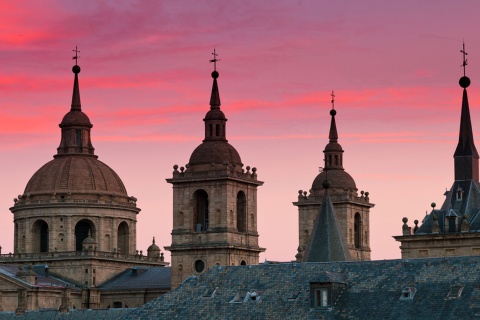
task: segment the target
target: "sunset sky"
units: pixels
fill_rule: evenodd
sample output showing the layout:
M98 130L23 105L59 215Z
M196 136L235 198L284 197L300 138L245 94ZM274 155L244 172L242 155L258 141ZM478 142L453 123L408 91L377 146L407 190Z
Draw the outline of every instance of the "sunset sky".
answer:
M443 192L453 184L453 154L458 138L462 90L457 81L463 75L461 50L464 38L468 55L467 75L473 80L468 92L476 143L480 145L480 2L476 1L328 1L308 0L286 1L63 1L18 1L0 1L0 209L0 242L3 254L13 251L13 214L8 210L36 170L53 158L60 141L59 123L70 107L73 82L73 49L78 45L82 71L79 75L82 109L93 123L92 142L99 159L115 170L123 180L129 194L138 198L137 248L146 251L154 235L160 248L171 244L172 214L172 187L164 180L172 176L173 165L184 166L204 135L203 118L208 110L212 79L211 53L215 47L221 60L218 64L221 107L227 118L227 139L238 150L245 166L257 167L258 179L266 182L258 191L258 227L261 246L268 249L259 260L293 260L298 243L298 212L292 202L297 200L298 189L308 190L322 165L323 149L328 141L330 94L334 89L339 141L345 151L344 166L355 180L359 190L370 191L370 201L376 204L370 214L372 259L400 258L399 244L391 236L401 234L402 218L422 219L431 202L443 203Z

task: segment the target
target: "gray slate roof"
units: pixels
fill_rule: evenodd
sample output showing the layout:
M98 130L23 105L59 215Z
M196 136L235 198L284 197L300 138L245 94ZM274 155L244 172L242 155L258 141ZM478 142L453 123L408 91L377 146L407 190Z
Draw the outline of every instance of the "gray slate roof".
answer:
M99 286L99 290L124 290L147 289L162 289L169 290L171 285L171 267L137 267L129 268L118 275Z
M325 189L325 192L320 210L316 218L310 239L310 241L305 251L303 258L303 262L320 262L343 261L347 261L351 260L350 254L343 238L338 220L336 216L335 211L328 193L328 189Z
M16 273L19 271L18 266L12 265L0 265L0 274L2 274L13 279L22 283L29 286L46 287L73 287L73 284L52 276L45 277L45 265L37 265L33 266L33 270L36 275L36 283L37 284L33 285L23 280L16 276ZM23 267L24 272L29 272L26 266Z
M133 309L100 309L94 310L88 309L86 310L71 310L67 313L61 313L55 310L28 311L23 315L17 315L13 312L0 312L0 320L93 320L108 320L117 319L130 313Z
M192 277L184 282L179 288L133 311L120 319L297 319L471 319L480 317L480 256L473 257L461 257L400 260L366 261L322 263L293 263L247 266L216 267L200 277ZM331 307L319 310L310 308L310 286L312 282L330 283L340 289ZM416 293L412 299L401 299L402 290L413 287ZM449 292L457 286L463 287L459 298L449 297ZM258 298L254 300L248 299L248 292L258 292Z

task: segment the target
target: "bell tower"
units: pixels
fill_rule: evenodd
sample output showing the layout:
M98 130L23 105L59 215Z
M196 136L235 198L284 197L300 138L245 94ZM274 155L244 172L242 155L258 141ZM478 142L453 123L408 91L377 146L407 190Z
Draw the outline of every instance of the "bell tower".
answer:
M257 180L256 168L244 167L239 154L226 138L226 117L220 109L220 98L217 80L220 74L216 71L217 55L214 50L214 69L212 73L213 83L210 101L210 109L203 120L205 125L205 138L193 152L188 163L183 167L174 166L173 177L166 180L173 185L173 219L172 244L164 249L171 251L172 281L172 289L176 287L191 274L198 275L217 265L236 265L259 264L259 253L266 250L258 246L257 217L257 187L263 185L262 181Z

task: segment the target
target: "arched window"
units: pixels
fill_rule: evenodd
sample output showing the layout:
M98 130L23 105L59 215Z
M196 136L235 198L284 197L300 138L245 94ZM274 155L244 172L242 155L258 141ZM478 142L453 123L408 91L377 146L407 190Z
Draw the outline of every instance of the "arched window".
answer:
M194 208L193 212L194 216L194 230L198 232L204 231L208 231L209 217L209 201L207 192L201 189L194 192Z
M94 224L90 220L84 219L78 222L75 227L75 240L76 238L75 246L75 250L78 251L82 251L82 244L84 240L88 237L89 232L91 233L91 237L95 240L95 231Z
M119 224L118 228L117 241L117 247L120 251L120 253L125 254L129 254L129 229L128 224L124 221Z
M358 211L355 215L354 220L354 242L355 248L360 248L361 246L362 225L361 218L360 213L359 215Z
M237 230L240 232L246 232L246 199L245 195L243 191L239 191L237 195L236 209L237 211Z
M34 223L33 228L33 234L34 252L48 252L49 250L49 228L47 223L43 220L38 220Z

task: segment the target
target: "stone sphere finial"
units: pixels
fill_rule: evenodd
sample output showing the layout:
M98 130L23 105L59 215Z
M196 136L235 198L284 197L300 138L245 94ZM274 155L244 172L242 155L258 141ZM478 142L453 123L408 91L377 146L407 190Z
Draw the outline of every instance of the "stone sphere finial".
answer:
M402 222L406 224L408 222L408 218L406 217L405 216L402 220Z
M459 85L463 88L467 88L470 84L471 83L469 78L465 76L461 77L459 81Z

